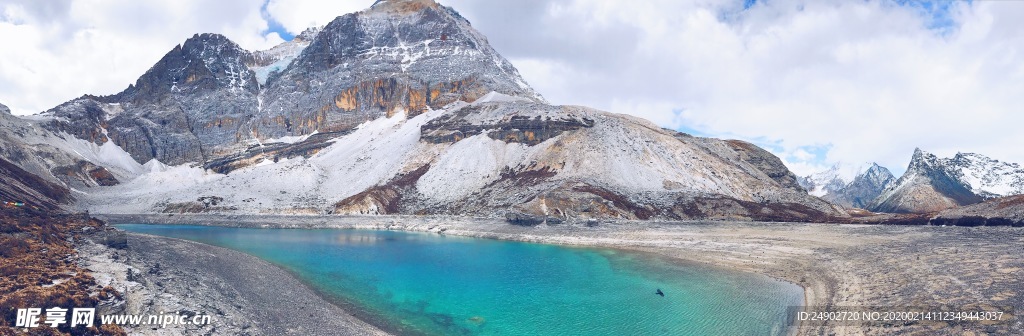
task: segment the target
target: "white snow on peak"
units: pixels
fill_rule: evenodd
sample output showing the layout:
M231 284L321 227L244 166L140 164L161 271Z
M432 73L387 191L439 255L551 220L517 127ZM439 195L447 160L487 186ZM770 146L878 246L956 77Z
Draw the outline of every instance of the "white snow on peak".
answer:
M290 41L284 42L267 50L257 51L253 54L264 62L271 61L270 63L262 66L249 67L255 74L260 85L266 85L266 82L272 73L282 71L288 67L295 58L299 56L304 49L312 42L312 38L306 39L296 37ZM303 32L304 35L314 36L324 27L317 27L308 29L308 32Z
M875 164L871 163L863 163L855 164L839 162L828 169L820 172L809 175L804 178L804 187L808 189L808 193L815 196L822 197L851 183L859 176L863 174Z
M257 143L262 147L264 144L279 143L293 144L307 140L311 136L318 134L318 131L315 131L309 134L298 136L284 136L277 138L266 139L261 141L256 139Z
M474 101L473 104L478 104L492 102L510 102L519 101L530 102L530 100L526 98L522 97L512 96L500 93L493 91L490 92Z
M1019 164L999 161L980 154L970 153L959 153L952 158L939 160L949 169L953 171L974 193L985 197L1010 196L1024 193L1024 169Z

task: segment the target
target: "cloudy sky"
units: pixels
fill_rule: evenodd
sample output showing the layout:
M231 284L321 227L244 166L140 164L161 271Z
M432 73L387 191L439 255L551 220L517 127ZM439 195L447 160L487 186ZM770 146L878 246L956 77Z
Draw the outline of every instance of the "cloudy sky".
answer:
M662 126L701 135L749 140L778 154L796 173L805 174L835 162L878 162L898 174L903 171L915 146L948 157L959 151L983 153L999 160L1024 163L1024 112L1024 49L1024 2L923 2L884 0L696 0L692 1L550 0L440 0L460 12L489 38L493 46L519 68L526 80L553 103L582 105L644 117ZM222 33L248 49L266 49L313 25L324 25L336 16L368 7L373 0L329 1L297 0L50 0L0 0L0 100L18 114L36 113L83 94L111 94L122 90L177 44L199 31Z

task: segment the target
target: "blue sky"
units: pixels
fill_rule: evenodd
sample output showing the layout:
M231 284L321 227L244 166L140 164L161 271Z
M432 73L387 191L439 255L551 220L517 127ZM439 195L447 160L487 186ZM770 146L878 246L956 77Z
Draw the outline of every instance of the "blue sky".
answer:
M279 21L270 14L267 8L270 0L266 0L261 6L260 11L261 16L267 23L267 28L261 32L264 36L272 33L276 34L285 41L291 41L295 36L287 30Z

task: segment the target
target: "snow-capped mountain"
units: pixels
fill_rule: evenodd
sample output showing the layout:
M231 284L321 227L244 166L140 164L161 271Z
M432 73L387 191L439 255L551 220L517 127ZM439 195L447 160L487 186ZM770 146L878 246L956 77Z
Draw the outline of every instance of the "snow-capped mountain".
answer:
M1019 164L1003 162L976 153L957 153L954 157L946 161L948 168L954 172L960 180L970 187L971 191L986 199L1013 195L1024 194L1024 169Z
M838 191L854 180L858 176L864 173L873 164L869 163L859 164L837 163L828 169L823 171L799 178L800 185L806 189L810 194L820 197Z
M816 221L848 216L842 210L807 193L777 157L751 144L739 141L701 138L659 128L646 120L582 107L548 105L458 12L428 0L379 1L367 10L338 17L326 26L309 30L297 39L266 51L248 52L221 35L199 34L177 46L125 91L108 97L83 96L32 118L32 137L63 154L60 163L39 163L41 173L53 176L55 167L81 161L106 170L95 178L75 185L75 206L97 212L118 213L185 212L360 214L446 214L505 217L519 222L554 221L574 218L681 219L717 218Z
M865 208L887 187L896 179L888 169L875 163L866 163L858 165L838 163L827 170L800 178L800 185L806 189L811 194L847 208Z
M872 211L922 213L938 211L964 205L977 203L990 198L1016 195L1024 193L1024 171L1017 163L1004 163L979 154L967 153L958 153L952 158L939 158L932 154L917 149L905 174L876 200L871 207Z

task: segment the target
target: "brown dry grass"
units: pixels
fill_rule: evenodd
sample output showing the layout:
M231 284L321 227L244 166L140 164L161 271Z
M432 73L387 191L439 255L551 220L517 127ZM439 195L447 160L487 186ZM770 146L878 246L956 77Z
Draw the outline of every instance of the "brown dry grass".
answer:
M104 223L86 216L57 214L29 209L1 209L0 214L0 317L4 321L0 326L0 335L15 335L22 332L13 328L18 308L49 308L53 307L72 308L96 307L101 301L121 296L116 290L99 286L89 272L75 263L74 235L87 227L97 230L102 229ZM77 326L71 329L67 323L55 329L44 325L31 329L31 335L125 335L120 327L109 325L100 327L98 314L93 327Z

